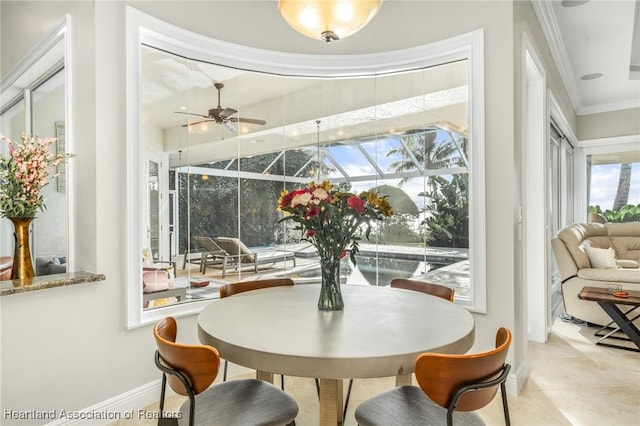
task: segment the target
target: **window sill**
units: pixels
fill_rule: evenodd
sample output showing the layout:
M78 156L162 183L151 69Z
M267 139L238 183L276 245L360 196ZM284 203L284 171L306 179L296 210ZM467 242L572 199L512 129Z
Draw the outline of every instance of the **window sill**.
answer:
M77 272L58 274L39 276L30 279L16 280L0 281L0 296L5 296L13 294L42 290L52 288L79 284L84 283L101 281L105 280L104 274L97 274L81 271L83 272Z

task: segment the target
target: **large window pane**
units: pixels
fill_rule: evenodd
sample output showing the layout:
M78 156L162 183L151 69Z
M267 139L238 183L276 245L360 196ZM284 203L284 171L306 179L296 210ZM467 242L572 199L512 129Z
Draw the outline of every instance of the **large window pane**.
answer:
M158 163L155 170L175 176L176 229L164 225L162 207L153 211L155 223L146 227L166 236L146 235L158 260L170 254L161 241L170 239L170 229L177 236L177 263L186 267L176 270L175 285L183 285L202 273L202 262L207 262L206 276L214 281L237 280L255 273L255 266L242 264L242 244L253 251L271 248L293 252L300 258L295 269L285 262L267 265L257 273L261 276L291 276L303 282L319 282L320 270L314 251L290 222L280 223L281 214L275 209L282 189L292 190L311 181L329 180L345 191L359 192L374 190L389 198L396 215L374 226L369 240L362 240L357 266L345 261L342 270L346 284L388 285L393 278L426 277L433 271L446 266L467 274L468 288L469 228L469 141L466 135L468 102L465 61L396 75L351 79L302 79L235 70L143 47L143 113L149 124L142 130L147 149L159 162L172 164L166 172ZM209 239L221 238L236 238L241 242L224 262L212 255ZM217 297L217 292L187 289L189 297ZM171 299L149 304L149 308L179 301ZM146 182L158 189L163 177ZM457 293L463 297L469 291L459 288ZM439 75L443 80L434 84Z
M393 276L435 280L456 287L457 302L485 312L485 270L480 251L472 247L484 247L483 122L469 122L471 109L481 118L482 84L466 58L475 50L481 34L469 34L458 50L434 58L429 51L413 61L406 51L377 64L376 71L346 71L337 63L326 69L326 64L302 65L283 56L285 67L274 58L260 63L234 52L230 56L218 55L218 43L181 33L175 43L162 35L161 25L136 16L134 20L154 28L140 32L141 56L130 49L132 87L137 88L135 77L139 77L140 111L132 104L130 123L142 122L141 135L142 151L160 157L159 255L177 263L173 285L184 289L187 297L164 297L145 306L148 312L135 313L137 302L130 304L130 325L158 318L157 306L177 305L163 312L187 313L195 309L182 302L218 297L217 287L225 282L269 276L290 276L299 284L320 282L317 253L289 221L283 223L275 205L283 189L292 190L315 181L329 180L343 191L374 190L389 197L397 214L381 223L375 223L368 239L362 239L356 267L345 262L342 269L345 285L388 285ZM295 254L296 264L278 261L256 266L239 260L245 250L255 253L262 250ZM136 129L133 125L130 173L136 175ZM413 63L406 71L385 70L385 63ZM237 240L222 258L217 254L224 239ZM134 280L140 268L132 261L128 274ZM146 229L148 224L132 221L131 230ZM136 301L140 293L132 286L129 299ZM471 91L479 103L471 107ZM142 245L151 243L142 231ZM480 238L472 237L472 223ZM470 221L470 211L474 212L475 222ZM189 49L189 42L201 48ZM446 58L439 66L436 58ZM242 64L239 69L228 64Z
M589 202L589 212L600 214L609 222L628 222L640 220L640 155L637 150L628 152L591 155L589 161L590 167L589 171L590 181L588 198Z

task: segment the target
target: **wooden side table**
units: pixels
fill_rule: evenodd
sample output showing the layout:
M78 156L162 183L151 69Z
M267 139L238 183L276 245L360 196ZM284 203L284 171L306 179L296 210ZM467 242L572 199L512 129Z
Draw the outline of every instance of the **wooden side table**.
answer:
M600 345L622 349L640 352L640 331L632 321L639 316L630 317L633 313L640 305L640 291L624 290L628 293L628 297L618 297L613 294L614 292L605 288L593 287L583 287L578 297L583 300L588 300L597 302L600 306L616 324L618 328L603 336L595 343ZM622 331L628 336L628 340L634 343L638 349L617 345L602 342L617 331ZM627 311L623 311L618 305L626 305L630 307Z

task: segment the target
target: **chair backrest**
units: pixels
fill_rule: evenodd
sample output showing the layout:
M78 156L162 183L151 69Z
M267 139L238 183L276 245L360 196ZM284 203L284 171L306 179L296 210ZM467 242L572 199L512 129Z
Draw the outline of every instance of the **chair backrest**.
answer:
M145 267L153 267L154 262L152 253L151 249L147 248L143 248L142 251L142 266Z
M496 348L483 353L459 355L428 353L419 355L416 361L415 370L416 379L422 389L432 401L441 406L447 408L455 393L460 387L468 384L485 382L497 378L502 372L512 337L511 332L505 328L500 328L496 335ZM492 401L498 389L499 385L466 393L458 400L455 411L472 411L482 408Z
M228 253L231 255L241 255L239 261L243 263L252 263L256 260L254 258L254 254L239 238L221 237L213 238L213 240Z
M399 279L392 279L390 286L394 288L399 288L421 292L442 298L453 302L455 290L451 288L441 285L428 282L406 279Z
M159 353L164 363L186 375L193 389L194 394L198 394L207 389L216 378L220 362L220 358L216 349L210 346L180 344L175 342L177 334L177 323L173 317L166 317L155 326L153 331ZM180 380L174 375L168 375L168 383L175 392L181 395L188 395L186 388Z
M9 280L11 279L11 276L13 264L13 257L9 256L2 256L0 259L0 281Z
M198 244L205 250L212 253L217 254L223 255L228 254L225 250L216 243L212 238L205 236L196 236L195 239Z
M219 288L220 298L227 297L236 294L248 291L265 288L281 286L290 286L294 285L294 280L287 278L278 278L274 279L270 279L249 281L238 282L224 285Z

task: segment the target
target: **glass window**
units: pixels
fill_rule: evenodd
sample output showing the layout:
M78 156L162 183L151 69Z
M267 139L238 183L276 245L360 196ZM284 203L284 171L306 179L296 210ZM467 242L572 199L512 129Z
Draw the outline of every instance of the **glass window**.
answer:
M609 222L630 222L640 220L640 152L635 151L600 154L595 154L588 156L588 169L589 183L588 204L589 212L601 215Z
M294 226L282 224L276 206L282 189L292 190L312 180L328 180L349 192L375 191L389 197L396 215L374 226L369 240L363 239L357 265L344 264L345 283L388 285L393 277L422 278L441 267L460 268L469 258L468 137L457 129L467 128L467 98L458 92L467 85L466 78L460 78L455 91L439 90L437 100L429 90L441 89L438 84L428 90L422 83L441 73L439 66L397 75L352 79L298 79L246 71L238 73L205 63L184 60L176 55L143 47L143 115L159 125L158 131L143 129L142 139L155 158L166 157L177 175L177 256L189 255L195 264L182 262L186 268L176 272L176 284L202 272L201 262L207 262L207 276L236 280L255 273L255 268L245 267L236 258L204 260L196 254L210 251L201 239L237 238L250 250L269 248L292 251L303 257L294 271L285 261L259 271L259 276L289 276L309 282L321 278L316 256ZM151 205L147 237L155 259L165 259L160 202L161 160L153 160L147 178ZM302 115L310 94L321 96L332 106L320 119L314 110ZM169 99L185 97L189 110L176 109L174 100L154 99L162 87ZM187 288L187 293L196 298L218 297L215 291ZM374 95L367 102L348 97L375 87ZM175 300L152 300L147 309L179 302ZM282 127L275 111L284 111L289 123ZM167 76L184 80L169 91ZM461 298L468 294L468 281L456 291ZM466 60L443 67L466 69ZM457 250L457 258L443 255L451 249ZM177 153L166 146L187 146ZM172 136L173 126L187 129ZM241 248L236 248L230 255L241 255ZM404 81L410 89L400 90ZM254 105L270 105L262 110ZM331 93L342 93L336 100ZM164 138L155 139L162 130ZM146 65L152 59L153 68Z
M23 134L35 135L41 138L58 138L51 148L54 153L67 153L66 141L65 104L65 71L61 64L56 64L39 77L35 82L29 82L28 87L2 114L0 133L18 142ZM58 174L57 178L50 175L51 182L42 188L42 194L46 201L46 210L38 213L31 226L31 240L30 249L35 273L39 276L66 272L68 252L67 247L67 201L66 164L61 164L53 174ZM2 253L13 254L13 239L6 239L0 246ZM0 225L3 235L11 235L13 231L10 222L5 219L0 219ZM8 155L7 148L2 142L0 149L3 154ZM25 102L30 113L29 120L25 120Z
M363 236L356 265L348 264L348 256L342 269L344 284L386 286L394 278L434 279L455 287L458 303L484 308L484 266L473 261L471 206L483 213L483 190L470 191L474 181L482 182L482 122L472 126L469 120L471 105L470 64L464 52L442 64L414 67L411 71L363 74L352 77L293 75L282 72L253 71L217 64L212 60L190 58L181 43L167 45L164 37L153 38L150 31L143 39L140 58L140 117L144 118L140 136L143 152L153 153L160 163L160 182L173 176L175 208L170 213L159 207L159 259L171 257L171 245L162 242L176 236L174 286L185 288L186 298L160 297L145 305L144 311L153 312L159 307L218 297L217 288L223 283L253 277L288 276L301 283L320 282L317 254L291 222L281 222L282 214L276 208L282 190L293 190L310 182L328 180L345 191L359 192L373 190L389 198L396 214L374 226L368 240ZM296 255L296 265L286 262L256 265L240 260L242 251L285 251ZM237 238L240 244L228 249L219 242L227 238ZM471 174L470 161L472 147L475 151L477 176ZM210 284L204 287L190 286L192 280L200 281L204 277ZM131 264L131 277L141 274L135 262ZM165 199L164 185L160 183L159 200ZM142 176L141 188L148 187L147 176ZM148 244L149 236L142 232L142 244ZM482 233L476 242L482 248Z

